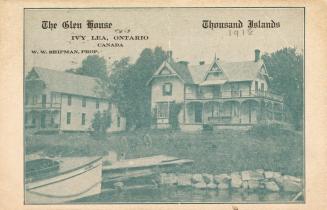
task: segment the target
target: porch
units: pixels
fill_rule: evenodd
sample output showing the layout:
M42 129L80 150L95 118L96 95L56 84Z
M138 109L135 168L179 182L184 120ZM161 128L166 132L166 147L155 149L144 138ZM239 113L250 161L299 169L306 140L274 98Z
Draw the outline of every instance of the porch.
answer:
M219 86L213 86L219 89L212 89L216 91L211 91L207 92L205 91L201 92L201 91L195 94L191 92L187 93L186 91L185 96L185 100L195 100L195 101L200 100L204 100L223 99L229 99L250 98L261 98L278 102L282 102L283 101L283 97L279 95L273 93L269 91L255 90L245 90L247 89L234 91L235 90L225 91L221 91L221 87Z
M188 125L202 125L206 124L211 125L235 125L233 126L242 125L251 125L259 123L270 122L279 122L283 121L284 116L283 112L283 104L280 102L275 102L270 100L258 99L251 99L225 100L219 99L221 100L185 101L184 110L184 119L183 124Z
M32 109L27 109L25 110L24 119L24 124L25 128L30 129L49 131L55 131L59 130L60 126L60 109L36 109L38 110Z

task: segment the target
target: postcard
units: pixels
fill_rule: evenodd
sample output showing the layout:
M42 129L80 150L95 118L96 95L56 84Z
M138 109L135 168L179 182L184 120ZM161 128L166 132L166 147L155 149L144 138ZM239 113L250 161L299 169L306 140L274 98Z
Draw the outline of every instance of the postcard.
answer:
M320 177L318 167L313 169L312 161L324 163L326 156L317 156L312 152L313 144L320 145L321 153L326 147L311 137L307 127L319 122L306 112L316 112L308 99L308 87L320 85L308 79L312 75L316 75L308 65L308 44L314 46L313 32L307 37L308 20L307 12L311 7L305 5L267 6L216 6L192 5L179 7L173 6L128 6L74 7L36 6L20 5L22 31L19 35L22 41L19 51L21 69L13 70L22 79L14 81L20 86L20 110L16 110L19 120L14 121L21 135L16 137L20 155L10 162L18 162L20 174L16 175L19 180L19 208L50 208L54 205L63 208L86 207L133 208L174 205L184 208L205 204L209 208L248 209L253 207L303 209L308 208L315 185L322 196L326 183L314 184ZM318 102L323 117L325 111ZM317 206L324 206L323 202L317 202ZM320 93L325 94L322 85Z

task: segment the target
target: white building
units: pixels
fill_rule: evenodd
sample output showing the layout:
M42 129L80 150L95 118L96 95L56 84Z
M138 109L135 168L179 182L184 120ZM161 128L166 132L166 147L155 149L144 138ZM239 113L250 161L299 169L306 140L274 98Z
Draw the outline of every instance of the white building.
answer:
M125 118L120 115L117 107L99 94L99 86L97 80L92 77L85 76L42 68L34 67L27 75L25 79L25 94L24 119L26 128L31 129L49 131L92 131L92 121L96 112L102 112L108 110L111 114L111 123L108 132L121 131L125 130L126 126Z
M255 50L253 61L229 62L223 62L215 57L210 65L200 61L199 65L190 66L186 61L175 62L172 57L172 53L168 52L168 58L162 64L154 74L148 83L151 89L151 102L152 112L156 118L155 126L158 128L167 128L172 127L170 120L172 114L171 109L172 105L177 104L181 104L181 109L178 115L178 119L181 129L186 130L200 130L206 126L221 127L225 126L242 127L264 122L279 122L283 121L284 115L283 97L271 93L270 86L270 78L263 62L260 58L260 50Z

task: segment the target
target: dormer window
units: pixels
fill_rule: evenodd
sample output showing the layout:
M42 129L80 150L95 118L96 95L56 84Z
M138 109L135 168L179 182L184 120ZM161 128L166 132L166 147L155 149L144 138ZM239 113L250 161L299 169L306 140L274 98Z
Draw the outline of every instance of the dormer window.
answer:
M171 96L172 94L172 84L170 83L165 83L163 86L163 96Z

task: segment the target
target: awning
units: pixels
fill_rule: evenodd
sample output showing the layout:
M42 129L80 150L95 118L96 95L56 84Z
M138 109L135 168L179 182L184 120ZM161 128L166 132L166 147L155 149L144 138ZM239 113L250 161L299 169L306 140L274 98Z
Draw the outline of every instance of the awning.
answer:
M221 85L225 83L226 83L227 80L207 80L199 84L201 86L208 86L217 85Z

